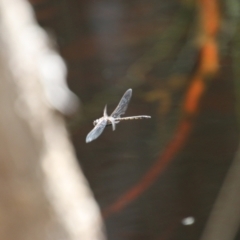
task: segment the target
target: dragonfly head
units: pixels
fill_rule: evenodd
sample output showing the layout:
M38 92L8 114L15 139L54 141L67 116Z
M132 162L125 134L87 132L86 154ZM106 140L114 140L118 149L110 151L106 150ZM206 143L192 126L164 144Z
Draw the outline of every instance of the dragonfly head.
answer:
M96 126L98 124L99 120L98 118L97 120L95 120L93 121L93 125Z

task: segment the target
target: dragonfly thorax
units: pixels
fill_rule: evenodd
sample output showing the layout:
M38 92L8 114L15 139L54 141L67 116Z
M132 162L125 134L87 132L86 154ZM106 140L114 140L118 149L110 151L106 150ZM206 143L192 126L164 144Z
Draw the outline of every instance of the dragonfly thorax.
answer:
M93 125L95 126L100 122L102 121L100 120L106 119L107 121L106 125L108 126L113 124L113 122L117 123L120 121L115 121L115 119L113 117L109 116L105 117L103 117L95 120L94 122L93 120Z

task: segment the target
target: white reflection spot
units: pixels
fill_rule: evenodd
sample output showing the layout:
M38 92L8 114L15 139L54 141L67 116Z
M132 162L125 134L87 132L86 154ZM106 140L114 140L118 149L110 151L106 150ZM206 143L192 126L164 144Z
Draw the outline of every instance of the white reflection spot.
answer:
M183 225L191 225L195 222L195 218L193 217L187 217L183 219L181 220L183 221L181 221Z

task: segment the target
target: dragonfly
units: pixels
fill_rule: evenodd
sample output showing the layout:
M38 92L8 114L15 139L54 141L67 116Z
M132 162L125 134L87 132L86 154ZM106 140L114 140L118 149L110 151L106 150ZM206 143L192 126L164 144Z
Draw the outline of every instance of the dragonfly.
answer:
M128 89L124 94L121 99L115 110L114 110L110 116L108 116L107 111L107 104L105 107L103 113L103 117L100 118L94 121L93 124L95 126L88 134L86 138L86 143L88 143L94 140L99 137L102 133L106 126L112 126L113 132L116 128L116 124L122 121L128 120L147 119L151 118L151 116L144 115L125 117L121 117L121 115L125 114L126 111L132 95L132 89Z

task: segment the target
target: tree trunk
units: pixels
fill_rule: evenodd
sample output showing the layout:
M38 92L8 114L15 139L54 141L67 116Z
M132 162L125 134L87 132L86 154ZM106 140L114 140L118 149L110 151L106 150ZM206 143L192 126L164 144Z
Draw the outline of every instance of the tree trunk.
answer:
M65 82L66 70L64 63L57 53L49 47L47 34L35 23L32 10L27 2L23 0L0 0L0 10L1 14L0 23L0 128L0 240L42 240L46 239L57 240L99 240L104 239L102 223L99 210L86 181L78 165L60 112L66 114L73 111L77 104L76 98L68 89Z

